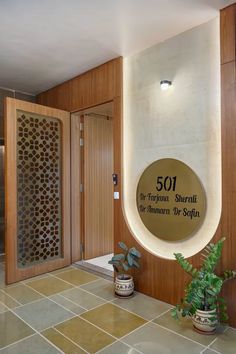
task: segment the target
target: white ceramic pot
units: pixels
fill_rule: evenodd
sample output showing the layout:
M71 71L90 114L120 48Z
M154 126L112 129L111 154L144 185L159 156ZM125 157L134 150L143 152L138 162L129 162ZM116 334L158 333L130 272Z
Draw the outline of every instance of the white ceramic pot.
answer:
M134 286L133 277L129 275L123 274L119 275L117 275L115 279L115 292L118 296L127 297L132 295L134 290Z
M217 319L216 318L213 322L210 318L213 316L216 317L216 310L212 310L208 311L197 310L195 314L192 317L193 326L198 330L207 333L214 332L218 323Z

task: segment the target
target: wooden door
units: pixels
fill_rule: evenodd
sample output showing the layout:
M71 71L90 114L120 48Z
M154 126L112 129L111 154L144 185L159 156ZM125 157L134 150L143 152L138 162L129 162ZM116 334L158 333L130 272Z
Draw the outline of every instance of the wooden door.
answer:
M113 184L112 180L113 166L113 124L111 119L101 118L84 115L84 196L83 200L84 212L84 259L89 259L105 255L113 252Z
M6 148L5 157L6 170L5 175L6 190L5 205L6 229L5 239L6 247L6 280L8 284L69 265L71 261L70 254L70 116L68 112L55 109L14 99L7 98L5 102L5 144Z

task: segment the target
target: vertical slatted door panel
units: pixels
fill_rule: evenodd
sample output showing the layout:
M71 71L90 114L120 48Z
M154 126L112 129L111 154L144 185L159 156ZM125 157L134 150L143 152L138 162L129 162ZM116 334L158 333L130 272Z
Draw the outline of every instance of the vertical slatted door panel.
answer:
M114 236L113 223L113 185L112 181L113 165L113 124L111 120L84 115L84 120L84 259L90 259L114 252L113 251L113 240Z
M67 112L13 99L7 98L5 104L5 140L6 152L5 156L6 170L5 176L6 190L5 206L6 224L6 280L8 284L40 274L66 266L71 263L70 248L70 116Z

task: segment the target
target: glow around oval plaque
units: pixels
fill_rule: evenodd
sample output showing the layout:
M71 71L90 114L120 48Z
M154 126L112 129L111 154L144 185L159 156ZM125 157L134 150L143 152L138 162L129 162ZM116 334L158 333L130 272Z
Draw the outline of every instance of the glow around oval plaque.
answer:
M139 214L145 226L150 232L159 238L168 241L173 241L182 240L194 234L201 225L204 219L206 211L206 197L205 192L200 180L193 170L184 163L175 159L165 158L154 162L146 168L140 178L137 189L137 206Z

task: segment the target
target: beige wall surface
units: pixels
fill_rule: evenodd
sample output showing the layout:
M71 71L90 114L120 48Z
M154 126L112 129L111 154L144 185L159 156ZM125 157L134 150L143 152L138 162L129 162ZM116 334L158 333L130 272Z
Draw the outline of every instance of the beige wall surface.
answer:
M125 214L130 230L139 243L150 252L163 258L173 259L173 252L182 252L187 258L199 252L213 237L219 222L221 211L221 130L220 97L220 50L219 19L217 18L209 22L179 35L124 60L124 106L123 129L123 203ZM141 222L136 205L136 190L139 179L144 169L154 161L163 158L173 158L181 160L192 168L202 181L207 197L207 210L205 219L199 230L190 239L173 243L161 240L150 233ZM173 84L168 91L161 91L160 81L164 79L172 80Z

